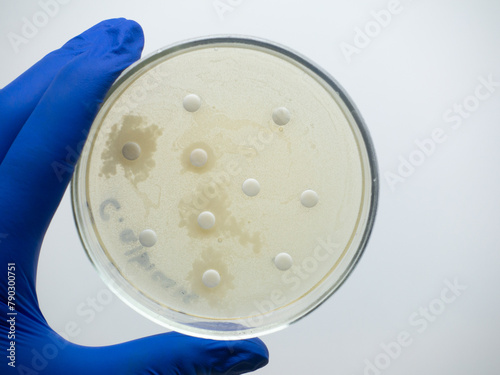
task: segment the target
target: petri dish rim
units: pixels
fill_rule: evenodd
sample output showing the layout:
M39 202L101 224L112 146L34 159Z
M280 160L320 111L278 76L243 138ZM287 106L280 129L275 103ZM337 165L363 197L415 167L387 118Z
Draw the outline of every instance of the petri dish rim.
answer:
M358 263L366 247L374 225L378 205L379 189L378 168L374 145L364 121L353 101L340 84L327 72L301 54L279 44L258 38L238 35L221 35L204 37L182 41L155 51L139 60L126 69L113 84L106 96L96 117L94 125L102 114L102 108L118 89L140 70L167 55L172 55L196 47L208 45L246 45L273 52L285 57L293 63L310 71L320 79L319 83L334 91L340 98L339 104L346 117L352 116L351 126L355 124L360 134L368 162L363 168L369 166L369 180L370 195L365 197L369 202L367 214L358 247L342 273L331 286L324 291L314 302L283 321L255 328L243 327L225 328L221 330L215 329L213 325L192 324L166 318L160 312L166 306L158 304L157 312L155 312L155 303L142 292L132 287L124 276L117 270L109 259L102 258L106 251L99 246L99 242L91 241L92 234L88 227L88 221L93 222L92 212L88 218L84 218L83 208L88 206L79 189L79 176L86 177L86 160L82 157L77 164L71 184L71 196L74 218L79 236L86 253L93 266L108 287L125 303L144 316L167 328L186 334L204 338L225 340L232 339L245 339L278 331L307 316L324 302L342 285ZM91 127L88 138L92 139L97 130L95 125ZM145 298L149 300L147 304L138 302L136 298ZM175 314L184 315L184 313L167 308ZM83 153L88 149L90 142L86 142ZM324 281L331 274L331 270L320 282ZM293 301L281 308L288 306L297 301ZM341 257L336 265L344 258Z

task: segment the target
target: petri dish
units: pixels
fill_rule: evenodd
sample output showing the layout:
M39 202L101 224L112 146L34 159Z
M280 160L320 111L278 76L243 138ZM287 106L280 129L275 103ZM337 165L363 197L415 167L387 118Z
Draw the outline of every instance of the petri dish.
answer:
M321 304L340 286L356 265L365 247L374 222L378 196L377 167L373 146L360 114L347 94L331 76L310 61L289 49L270 42L251 38L222 36L192 40L159 50L129 67L112 86L92 126L72 183L72 200L76 223L84 247L91 261L108 286L126 303L145 316L169 329L204 338L219 339L243 339L277 331L302 318Z

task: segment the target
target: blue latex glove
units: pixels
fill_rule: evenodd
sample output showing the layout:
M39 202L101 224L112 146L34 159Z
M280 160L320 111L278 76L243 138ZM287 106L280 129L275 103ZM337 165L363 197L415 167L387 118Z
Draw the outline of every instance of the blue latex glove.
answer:
M95 374L180 374L184 375L213 374L242 374L259 368L268 363L268 350L259 339L227 342L198 339L176 333L163 334L108 347L84 347L68 342L54 332L48 325L39 309L35 287L38 257L44 235L72 176L75 160L67 160L68 150L78 150L106 93L121 71L140 57L144 42L141 28L137 23L123 19L103 21L67 43L60 49L48 55L12 83L0 91L0 344L0 373L29 375L44 374ZM15 300L8 300L9 270L15 275ZM15 343L15 368L8 365L11 341ZM64 166L61 180L61 170L54 171L53 165ZM15 339L7 336L15 326Z

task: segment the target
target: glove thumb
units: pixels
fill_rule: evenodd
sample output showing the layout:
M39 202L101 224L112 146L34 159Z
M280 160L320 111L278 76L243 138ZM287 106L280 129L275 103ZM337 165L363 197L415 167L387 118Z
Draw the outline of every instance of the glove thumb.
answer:
M98 348L85 348L91 351L100 352L89 356L97 367L96 372L106 374L155 374L168 375L172 374L193 375L215 375L224 374L231 375L242 374L256 370L266 365L269 360L269 353L264 343L259 339L254 339L234 341L220 341L200 339L173 332L106 347Z

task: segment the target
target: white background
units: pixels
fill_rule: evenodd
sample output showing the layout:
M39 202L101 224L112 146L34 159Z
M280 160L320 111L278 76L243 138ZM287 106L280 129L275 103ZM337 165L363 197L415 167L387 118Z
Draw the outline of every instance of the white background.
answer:
M500 3L493 0L401 0L400 11L371 41L348 61L341 49L342 42L354 44L355 28L373 27L373 13L388 8L388 1L266 0L226 0L234 6L220 18L214 8L213 0L170 1L69 1L16 52L9 41L8 33L22 34L23 16L31 20L41 8L38 1L0 1L0 86L4 86L51 50L103 19L123 16L138 21L144 29L146 37L145 53L184 39L214 34L241 34L257 36L286 45L312 59L334 76L351 95L366 120L377 150L381 175L381 192L378 216L371 240L359 265L341 289L315 312L291 327L263 338L270 350L271 363L258 374L374 374L365 370L366 360L384 365L382 345L395 340L405 330L412 340L381 374L478 374L487 375L500 373L500 312L499 191L500 87L494 88L490 98L482 100L455 131L442 117L446 112L466 99L471 107L479 76L500 82ZM66 195L47 235L39 262L38 293L42 310L52 327L62 334L69 323L76 325L78 333L72 341L87 345L111 344L165 331L133 311L116 298L91 308L87 299L106 296L106 288L85 256L73 222L69 195ZM391 189L384 176L388 172L396 173L401 157L407 159L417 148L415 141L430 137L436 127L443 129L446 139L406 178ZM436 307L446 280L456 280L467 288L425 328L409 321L409 317L431 303Z

